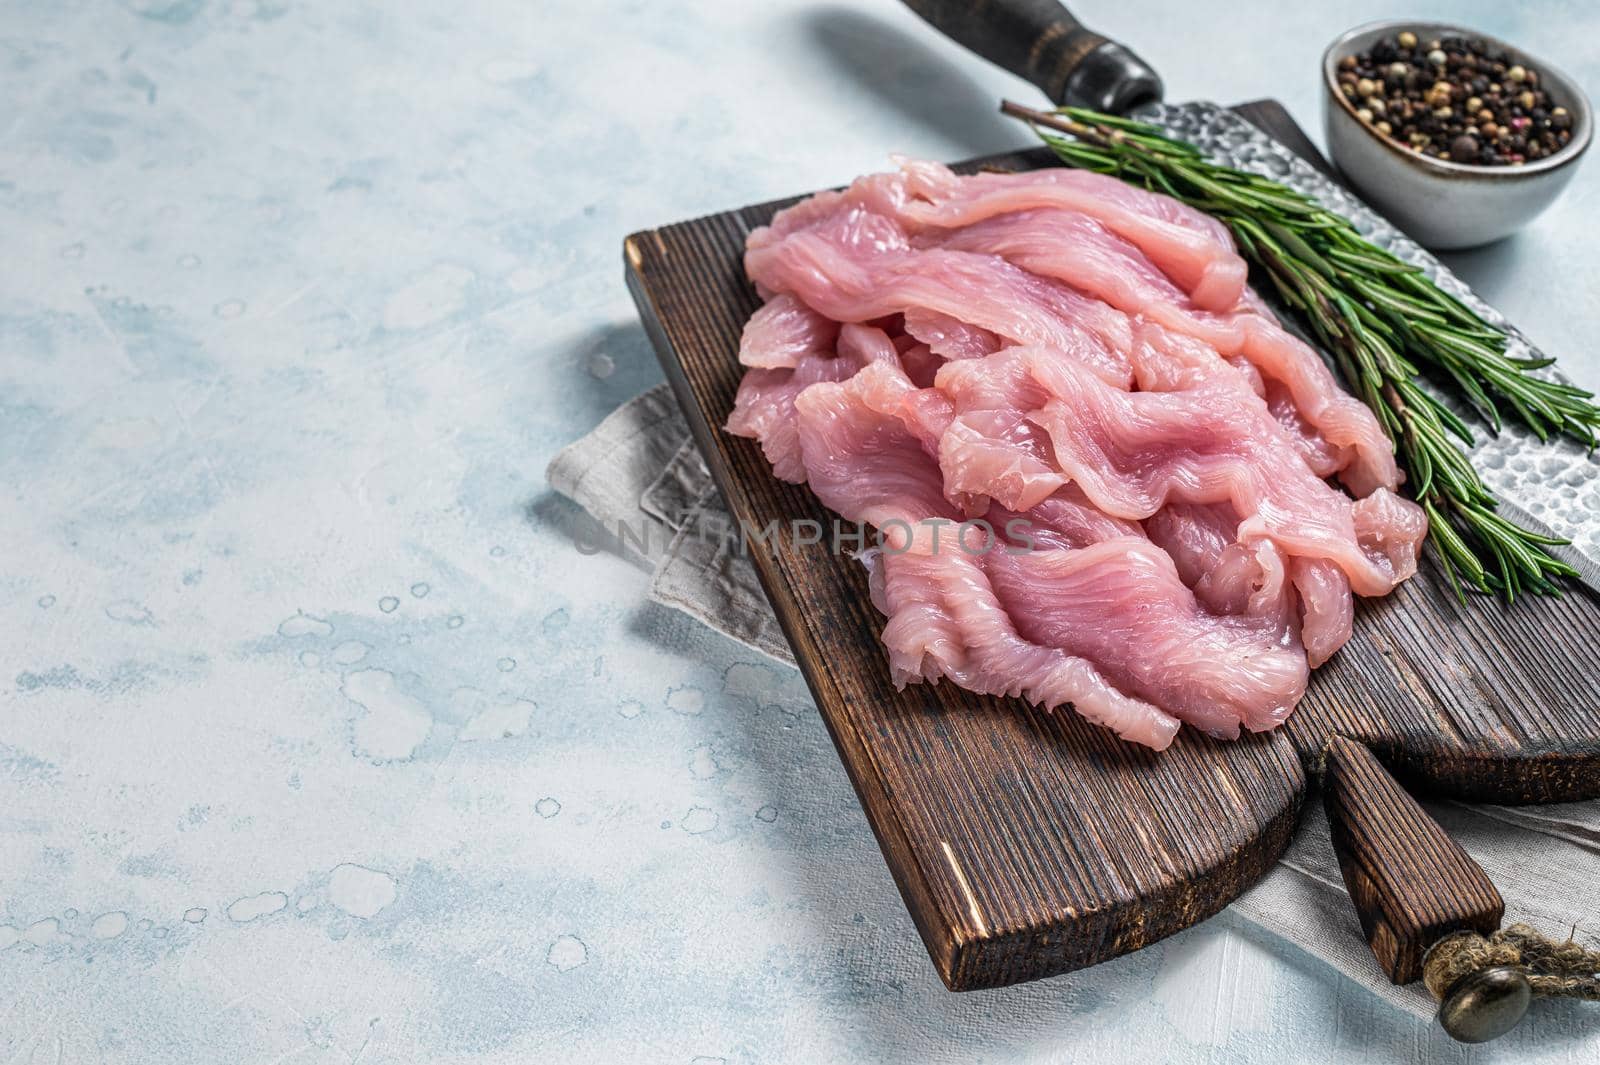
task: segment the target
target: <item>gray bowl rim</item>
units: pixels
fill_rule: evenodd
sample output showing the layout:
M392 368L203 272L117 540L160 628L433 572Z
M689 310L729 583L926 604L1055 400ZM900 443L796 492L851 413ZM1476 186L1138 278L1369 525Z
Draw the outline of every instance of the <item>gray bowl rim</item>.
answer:
M1507 180L1529 178L1558 169L1577 160L1590 146L1593 131L1592 107L1580 84L1561 69L1491 35L1455 24L1429 21L1425 19L1388 19L1365 23L1341 34L1324 51L1322 65L1325 91L1369 136L1409 164L1440 177ZM1553 75L1571 89L1573 98L1561 104L1574 112L1577 121L1574 137L1557 152L1543 159L1522 166L1466 164L1426 156L1382 134L1361 120L1355 108L1338 87L1336 66L1354 39L1379 31L1402 30L1481 39L1543 75Z

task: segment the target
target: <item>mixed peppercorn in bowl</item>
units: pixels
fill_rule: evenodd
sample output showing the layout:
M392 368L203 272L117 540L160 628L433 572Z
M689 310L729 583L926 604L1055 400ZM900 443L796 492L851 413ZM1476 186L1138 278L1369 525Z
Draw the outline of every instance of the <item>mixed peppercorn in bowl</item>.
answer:
M1481 37L1444 36L1428 39L1406 29L1390 37L1382 37L1363 52L1344 55L1337 64L1340 93L1356 106L1357 117L1380 134L1423 154L1464 164L1519 166L1554 154L1571 142L1572 113L1547 91L1537 68L1519 62Z
M1339 38L1324 54L1325 119L1329 153L1351 184L1405 231L1427 246L1442 249L1471 247L1504 237L1528 222L1552 202L1570 178L1591 137L1591 111L1580 87L1556 68L1516 48L1472 30L1443 24L1394 21L1362 27Z

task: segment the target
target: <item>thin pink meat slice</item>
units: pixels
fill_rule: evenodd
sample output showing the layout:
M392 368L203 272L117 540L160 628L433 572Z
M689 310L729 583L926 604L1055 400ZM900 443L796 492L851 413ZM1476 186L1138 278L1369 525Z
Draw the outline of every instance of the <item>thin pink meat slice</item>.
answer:
M1247 289L1232 307L1203 309L1156 268L1139 249L1081 212L1037 210L991 218L959 230L920 235L913 244L1000 255L1031 273L1056 278L1127 313L1140 315L1168 330L1199 339L1222 356L1244 358L1272 383L1267 393L1281 421L1303 440L1302 450L1322 475L1344 469L1344 480L1358 496L1379 485L1393 489L1401 479L1390 442L1370 410L1342 389L1318 353L1283 329L1265 305Z
M1049 401L1048 393L1029 375L1024 361L1007 357L949 362L935 375L935 388L951 402L953 417L936 453L947 483L975 498L984 494L1006 509L1017 512L1028 511L1061 489L1069 480L1056 464L1047 433L1029 419L1029 414Z
M1226 230L1209 217L1201 215L1166 197L1157 197L1111 177L1077 169L1053 168L1018 174L980 174L967 178L940 179L926 187L927 201L911 200L901 209L900 217L929 227L956 228L1001 215L1038 208L1060 208L1084 213L1138 247L1201 308L1221 311L1236 305L1246 285L1248 266L1235 250Z
M832 193L824 203L809 202L779 213L768 230L752 234L752 244L777 239L815 224L828 211L848 205L895 218L908 233L927 228L953 229L996 216L1040 208L1066 209L1085 214L1138 247L1203 308L1222 311L1236 304L1247 282L1247 265L1234 249L1228 230L1214 219L1172 199L1143 191L1111 177L1074 169L1047 169L1015 174L982 173L962 178L938 163L903 161L899 173L871 175L858 180L842 193Z
M892 338L883 329L850 323L842 326L837 347L839 357L849 359L871 371L857 386L854 394L868 403L879 413L896 418L919 442L926 454L937 459L941 440L953 417L953 409L948 399L935 389L917 383L912 377L919 346L903 344L904 338Z
M725 429L732 434L758 440L779 478L804 484L806 474L800 450L795 401L811 384L844 382L854 377L864 367L880 363L884 368L878 376L868 375L878 386L870 393L883 414L893 415L918 440L930 456L937 455L939 441L952 416L949 403L938 391L914 385L906 374L904 358L917 356L914 346L903 355L898 346L882 329L847 323L839 329L835 352L804 354L792 369L752 369L743 376Z
M987 497L1013 511L1027 511L1044 501L1067 483L1067 477L1055 466L1048 435L1022 411L982 410L953 416L941 438L937 459L948 488L969 498Z
M1172 558L1182 580L1212 612L1223 615L1246 615L1265 620L1276 619L1287 642L1297 635L1300 621L1288 570L1289 562L1273 541L1240 542L1237 538L1238 516L1229 502L1206 504L1172 502L1142 523L1149 538Z
M1192 588L1207 574L1215 568L1224 550L1237 541L1238 516L1229 503L1206 504L1171 502L1143 521L1142 525L1149 538L1170 555L1183 583Z
M1348 579L1333 561L1313 558L1287 559L1270 539L1246 543L1238 541L1239 518L1230 503L1205 504L1171 503L1142 523L1151 540L1169 554L1185 584L1215 613L1281 618L1287 635L1298 635L1313 669L1323 663L1349 639L1353 622L1353 596Z
M930 351L944 359L961 359L980 358L995 353L1001 346L999 338L987 330L970 325L950 315L920 307L907 308L904 317L904 326L908 334L927 345Z
M746 240L747 254L774 246L796 234L809 231L828 230L832 238L846 249L868 255L909 246L909 232L895 216L895 205L882 195L876 194L870 178L859 179L848 190L819 193L777 213L769 224L752 230ZM752 280L760 284L760 279L752 275Z
M746 323L741 338L739 360L744 365L757 368L793 368L805 355L831 353L839 334L839 323L816 312L789 295L781 293L765 303Z
M1120 689L1216 736L1235 737L1241 725L1256 732L1282 723L1303 694L1308 672L1305 656L1297 646L1284 646L1277 626L1248 618L1219 617L1208 612L1181 580L1169 556L1142 537L1112 540L1077 550L1045 550L1016 554L997 552L985 557L985 565L1000 603L1024 640L1092 661Z
M915 248L943 247L952 250L998 255L1031 272L1060 280L1129 314L1141 314L1169 305L1185 310L1198 309L1186 291L1173 282L1138 246L1108 229L1099 220L1080 211L1048 208L1021 211L988 217L960 228L927 230L909 238ZM1239 303L1237 298L1219 311L1230 311Z
M1364 453L1384 456L1388 460L1375 463L1362 458L1363 452L1352 446L1341 446L1330 441L1309 421L1295 404L1292 391L1280 380L1263 381L1263 398L1270 412L1288 436L1309 467L1320 477L1337 476L1354 491L1356 485L1368 492L1380 486L1393 489L1400 478L1385 437L1379 442L1374 438L1371 446L1379 450ZM1381 436L1381 426L1376 432Z
M1419 508L1381 489L1358 504L1331 488L1301 463L1283 460L1289 447L1258 398L1231 386L1175 392L1126 392L1111 388L1070 359L1038 348L1013 348L982 362L997 367L1010 358L1025 362L1030 377L1052 397L1031 416L1049 435L1058 466L1106 514L1137 520L1148 518L1170 502L1209 503L1228 501L1244 518L1237 539L1270 538L1288 555L1335 560L1360 594L1382 595L1414 571L1424 525ZM1366 522L1358 520L1364 506L1371 514Z
M905 401L915 390L899 368L876 362L842 383L822 382L809 386L793 402L806 482L825 505L846 518L876 527L891 550L926 553L934 549L941 527L959 522L965 515L946 498L943 478L938 466L906 422L915 412Z
M1222 615L1248 617L1273 626L1283 644L1298 646L1302 620L1297 610L1297 601L1288 568L1299 559L1289 559L1273 540L1262 540L1229 544L1218 557L1216 563L1194 586L1196 597L1212 611Z
M911 381L919 388L931 388L938 370L946 361L934 353L927 344L915 344L904 349L901 353L902 365Z
M1094 663L1056 648L1037 646L1020 637L1007 611L998 602L978 556L947 550L927 555L868 552L874 602L888 618L882 635L895 685L946 678L968 690L984 694L1024 698L1047 709L1069 704L1083 717L1112 730L1125 739L1160 750L1170 746L1180 722L1148 702L1126 694L1111 683Z
M1317 351L1284 329L1263 301L1248 289L1243 302L1248 311L1235 314L1230 324L1242 331L1242 343L1224 351L1224 343L1218 343L1218 350L1247 358L1267 379L1280 383L1300 416L1332 444L1352 448L1358 456L1340 474L1341 481L1357 496L1365 496L1379 488L1396 489L1404 478L1395 460L1393 447L1369 407L1343 389ZM1216 341L1226 341L1228 329L1215 331Z
M856 226L833 219L746 252L746 268L752 278L772 293L787 293L820 312L841 322L867 322L898 314L928 312L961 322L1013 343L1045 345L1072 354L1118 388L1133 382L1128 352L1134 341L1127 316L1054 280L1038 277L993 256L932 249L921 252L889 245L864 247L850 235Z
M807 353L799 357L793 368L749 369L742 377L735 398L734 408L725 425L725 430L734 435L757 440L778 478L792 483L805 483L806 473L800 450L795 400L807 388L820 382L838 382L853 376L863 365L857 359L838 357L831 353Z
M1091 504L1077 486L1069 483L1024 513L1012 511L997 503L993 504L985 517L1001 539L1012 547L1029 551L1041 548L1069 549L1083 547L1112 539L1145 535L1139 524L1107 515Z
M1321 559L1299 558L1291 562L1290 573L1301 604L1301 624L1300 637L1311 669L1319 667L1347 642L1352 633L1354 614L1354 601L1348 580L1333 562Z
M1357 539L1368 554L1384 556L1388 565L1397 575L1396 583L1415 575L1420 547L1428 532L1428 522L1425 512L1416 504L1384 489L1378 489L1368 496L1355 502L1352 511ZM1247 523L1241 523L1241 535L1247 535Z

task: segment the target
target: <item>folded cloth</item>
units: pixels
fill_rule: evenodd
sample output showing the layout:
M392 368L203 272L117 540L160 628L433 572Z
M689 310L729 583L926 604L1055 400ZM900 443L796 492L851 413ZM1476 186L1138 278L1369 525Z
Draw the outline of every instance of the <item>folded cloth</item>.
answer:
M793 668L794 661L747 557L731 550L732 538L703 533L733 526L669 388L662 384L625 404L588 435L558 453L546 471L550 485L579 504L617 538L619 550L652 571L649 598L683 612L735 640ZM1600 802L1509 808L1444 802L1427 804L1430 813L1478 861L1506 899L1506 922L1524 921L1553 937L1574 930L1579 940L1595 933L1595 884L1600 883ZM1419 983L1397 988L1382 973L1367 948L1343 884L1320 802L1309 802L1298 834L1272 871L1229 908L1267 933L1296 945L1393 1004L1419 1016L1432 1016L1436 1005Z

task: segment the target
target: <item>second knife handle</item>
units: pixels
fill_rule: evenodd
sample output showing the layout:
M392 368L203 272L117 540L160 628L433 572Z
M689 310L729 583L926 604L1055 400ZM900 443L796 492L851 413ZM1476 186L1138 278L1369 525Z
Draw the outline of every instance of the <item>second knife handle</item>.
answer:
M1392 777L1363 743L1336 736L1324 748L1323 791L1334 847L1351 898L1372 951L1387 975L1398 985L1421 978L1426 949L1453 931L1470 930L1487 936L1499 927L1504 911L1503 899L1482 869Z
M936 28L975 53L1037 85L1054 102L1118 113L1161 99L1164 85L1153 69L1129 49L1084 27L1058 0L905 0L906 5Z

